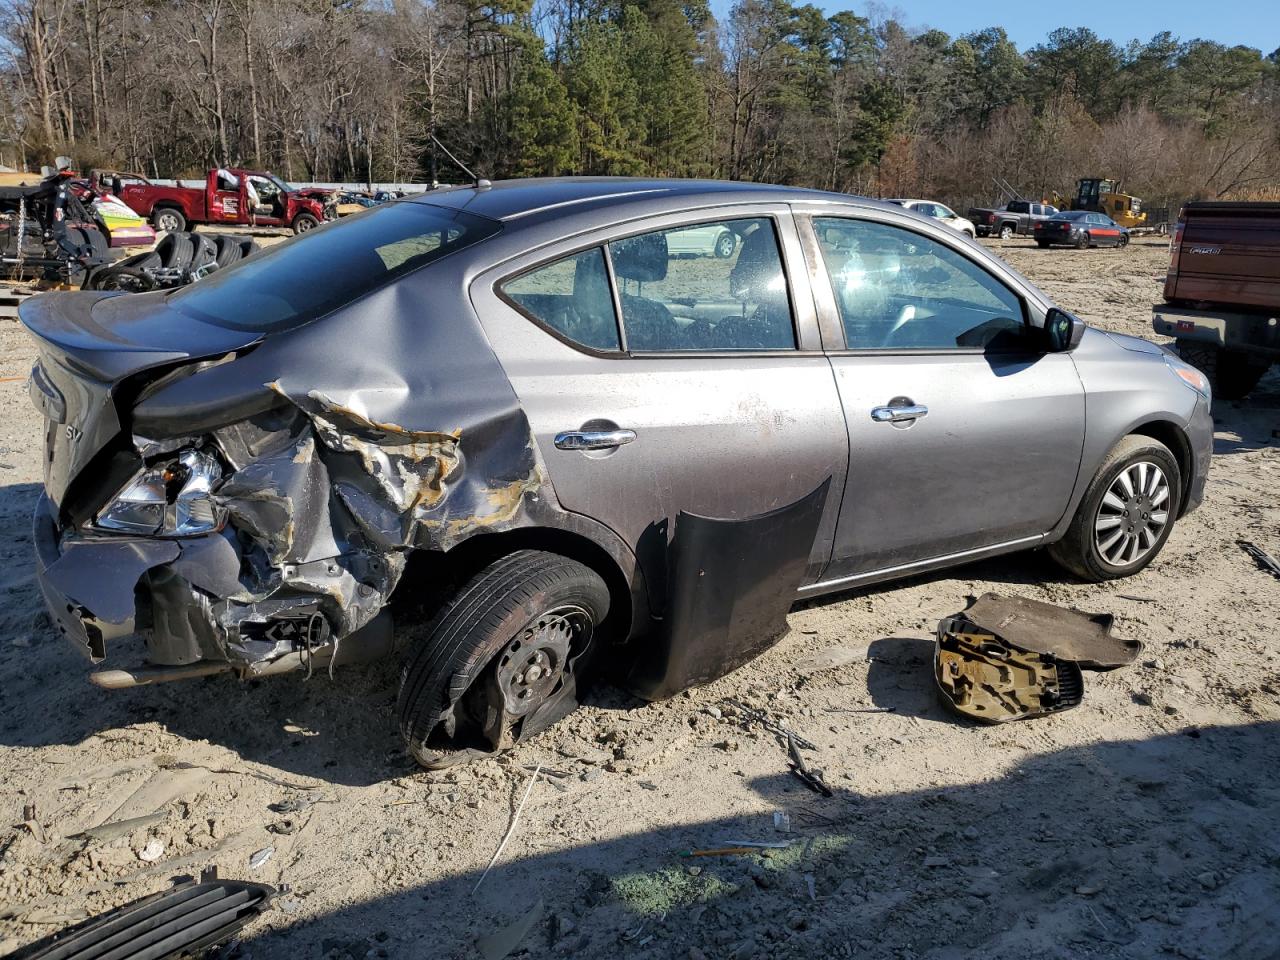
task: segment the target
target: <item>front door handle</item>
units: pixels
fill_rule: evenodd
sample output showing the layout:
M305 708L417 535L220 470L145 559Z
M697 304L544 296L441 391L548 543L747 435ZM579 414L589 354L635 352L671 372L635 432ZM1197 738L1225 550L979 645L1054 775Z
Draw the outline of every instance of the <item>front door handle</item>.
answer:
M925 406L918 403L898 406L882 406L871 409L871 417L874 421L894 423L916 420L927 415L929 409Z
M568 431L557 434L554 439L554 445L559 449L573 451L612 449L633 441L637 438L636 431L628 429L616 429L603 431Z

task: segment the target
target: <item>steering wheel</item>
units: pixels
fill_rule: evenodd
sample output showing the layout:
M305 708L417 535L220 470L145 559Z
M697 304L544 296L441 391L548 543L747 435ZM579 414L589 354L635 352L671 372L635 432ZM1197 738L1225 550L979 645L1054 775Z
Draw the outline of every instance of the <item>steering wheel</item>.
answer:
M880 348L891 346L891 342L894 337L904 326L915 318L916 314L916 305L908 304L901 309L896 319L879 344Z

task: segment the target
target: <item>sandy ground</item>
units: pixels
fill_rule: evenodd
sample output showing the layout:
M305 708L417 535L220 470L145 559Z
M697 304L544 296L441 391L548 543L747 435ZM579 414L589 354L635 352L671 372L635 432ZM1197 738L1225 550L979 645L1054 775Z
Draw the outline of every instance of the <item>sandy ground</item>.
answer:
M417 773L395 734L393 666L244 684L221 678L108 694L87 684L85 664L50 631L32 580L28 520L40 477L40 428L23 386L32 346L13 321L0 331L0 811L0 955L86 915L165 887L170 879L216 863L222 875L289 884L290 890L228 955L262 957L492 957L476 939L527 920L517 953L533 956L748 958L1280 957L1280 667L1276 652L1280 582L1258 569L1235 542L1246 537L1280 557L1280 377L1274 372L1249 402L1216 404L1217 454L1204 507L1179 523L1159 561L1132 580L1097 586L1070 582L1041 554L1020 555L797 607L788 638L731 677L662 704L642 705L607 687L562 725L507 757L437 776ZM1084 704L1055 717L997 727L974 726L945 713L934 697L929 659L935 621L988 589L1116 614L1117 632L1146 644L1137 665L1087 677ZM1168 256L1163 242L1136 243L1126 251L1042 251L1022 240L991 245L1067 307L1105 328L1146 336ZM835 797L816 797L788 775L784 748L725 701L755 704L810 739ZM770 855L681 858L677 852L745 840L793 842ZM70 839L102 821L161 812L158 821L112 841ZM540 763L520 820L496 865L475 889ZM24 804L34 804L42 838L20 824ZM154 864L138 856L153 839L163 848ZM251 871L250 855L271 848L271 859Z

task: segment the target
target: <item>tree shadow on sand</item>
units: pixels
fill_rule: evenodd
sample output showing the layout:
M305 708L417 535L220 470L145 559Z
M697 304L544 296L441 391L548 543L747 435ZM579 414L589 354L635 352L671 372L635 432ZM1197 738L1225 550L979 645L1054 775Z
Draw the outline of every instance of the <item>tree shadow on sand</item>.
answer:
M895 794L839 790L832 799L818 798L783 771L784 752L778 747L779 773L749 783L766 807L791 813L794 845L769 856L680 858L680 850L715 847L732 838L779 839L768 813L705 819L695 811L670 826L546 854L505 857L473 895L480 874L471 871L429 885L411 885L325 915L292 921L277 911L254 932L239 954L256 958L476 956L475 940L527 917L531 925L513 956L808 958L839 957L956 960L972 957L1231 957L1235 960L1274 958L1280 938L1280 855L1273 827L1280 803L1280 724L1260 722L1067 749L1031 757L991 781ZM576 792L592 788L576 782L563 794L542 783L513 847L532 844L560 812L572 816ZM437 853L402 825L394 827L401 851L430 862ZM290 893L296 907L311 890ZM459 822L458 839L466 845L466 823ZM374 867L378 853L363 854Z

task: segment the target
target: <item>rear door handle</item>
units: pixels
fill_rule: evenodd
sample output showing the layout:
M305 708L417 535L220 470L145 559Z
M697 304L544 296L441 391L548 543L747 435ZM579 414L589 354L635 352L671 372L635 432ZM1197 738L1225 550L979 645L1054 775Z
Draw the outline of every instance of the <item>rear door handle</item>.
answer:
M559 449L573 451L612 449L633 441L637 438L636 431L628 429L617 429L605 431L571 431L558 433L554 439L554 445Z
M877 422L898 422L911 421L926 416L929 410L926 406L918 404L899 406L882 406L871 409L871 418Z

